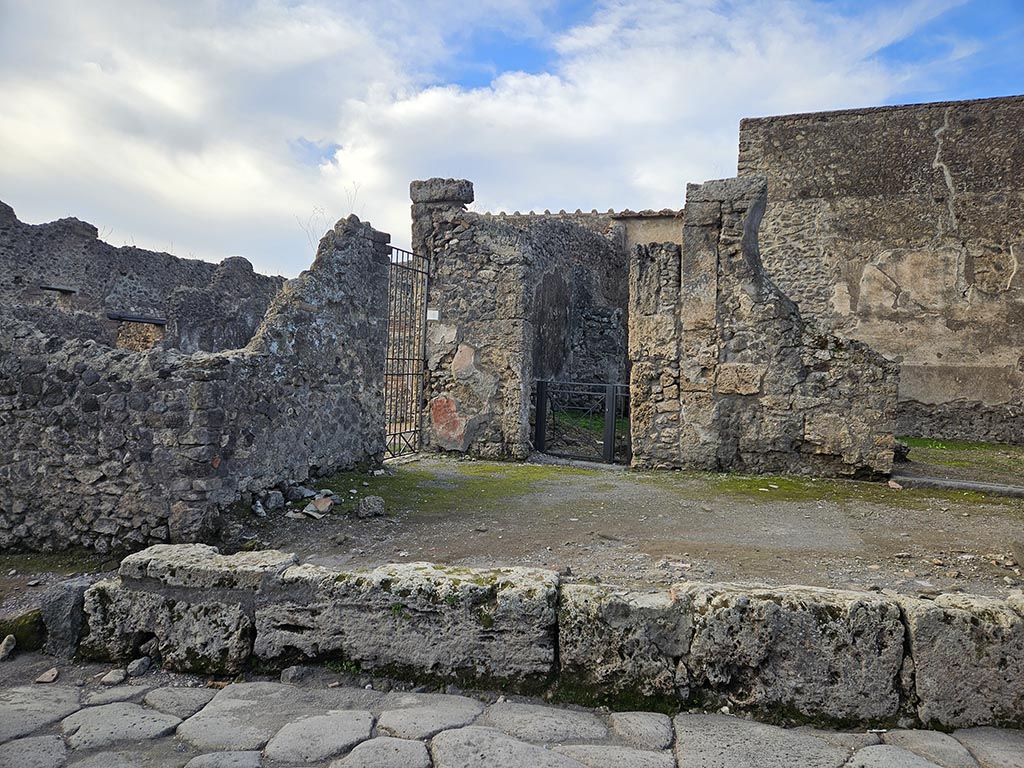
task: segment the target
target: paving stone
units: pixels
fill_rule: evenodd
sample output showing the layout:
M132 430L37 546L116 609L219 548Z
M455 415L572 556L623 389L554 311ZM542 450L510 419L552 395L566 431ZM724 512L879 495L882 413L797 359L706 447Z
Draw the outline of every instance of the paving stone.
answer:
M601 739L607 737L607 728L594 714L539 705L503 702L490 706L485 714L486 724L517 738L538 743L556 743L574 740L584 740Z
M14 740L0 746L0 766L15 768L59 768L64 765L66 757L66 748L63 741L59 736L49 735Z
M206 754L195 757L186 764L185 768L259 768L262 763L261 754L257 751L231 751Z
M182 721L177 717L144 709L136 704L119 702L80 710L61 721L61 729L69 746L75 749L99 749L123 741L136 741L152 739L172 733Z
M470 725L483 712L484 707L479 701L459 696L440 696L408 695L404 696L389 696L383 705L387 708L378 719L378 730L382 733L404 739L427 739L444 730Z
M1020 730L981 727L958 730L952 735L969 750L982 768L1024 768L1024 731Z
M134 756L128 755L123 753L109 752L99 752L79 760L74 760L68 764L68 768L139 768L140 764Z
M119 685L91 691L85 694L83 701L85 706L97 706L117 702L139 700L150 690L152 686Z
M567 745L554 747L554 751L572 758L590 768L605 768L610 765L619 768L675 768L676 762L670 753L604 745Z
M307 715L320 715L329 710L358 709L369 710L378 709L384 694L361 689L341 688L320 690L299 688L289 685L265 682L261 683L235 683L221 690L200 712L183 722L177 734L202 751L241 751L261 749L287 724Z
M829 745L809 734L722 715L680 715L675 718L676 742L675 750L677 761L687 768L791 768L795 763L802 768L838 768L844 765L849 755L849 750ZM794 756L799 756L799 764L794 762Z
M609 714L609 721L614 734L624 741L634 746L642 749L657 750L667 749L671 746L673 739L672 723L670 718L664 714L645 712L617 712Z
M320 762L337 756L371 737L374 719L369 711L349 710L308 716L285 725L267 744L264 753L267 758L281 762Z
M431 768L431 761L426 747L422 742L388 737L379 737L362 743L355 747L349 755L330 764L329 768Z
M518 741L495 729L474 726L446 731L434 737L430 747L435 768L465 768L469 766L486 766L490 768L588 768L583 764L567 756L533 745Z
M852 752L859 749L881 743L881 738L877 733L833 731L817 729L809 726L801 726L792 730L795 732L806 733L814 736L833 746L845 748Z
M846 764L847 768L941 768L937 764L904 749L889 745L875 745L860 750L854 754L850 761Z
M216 691L212 689L179 687L169 687L165 688L157 688L147 693L143 703L152 709L184 719L189 718L204 707L215 696Z
M80 691L76 688L57 686L45 688L38 686L20 686L0 691L0 743L29 734L46 725L59 721L80 708Z
M894 730L885 734L883 739L886 744L902 748L946 768L978 768L978 764L964 746L950 735L941 732L928 730Z

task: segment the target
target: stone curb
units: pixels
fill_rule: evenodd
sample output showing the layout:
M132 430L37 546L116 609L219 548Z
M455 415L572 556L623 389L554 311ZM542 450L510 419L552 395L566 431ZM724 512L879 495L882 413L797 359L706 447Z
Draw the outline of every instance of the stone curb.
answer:
M468 569L421 563L390 564L365 572L344 572L296 562L294 555L271 551L225 556L204 545L163 545L127 557L117 578L95 584L85 593L86 634L79 649L83 656L123 661L138 654L140 645L154 643L164 666L178 671L236 674L254 659L281 666L311 660L332 660L394 676L474 684L497 684L511 690L548 692L584 703L630 708L638 702L670 709L698 705L751 711L775 720L802 720L851 726L917 723L944 728L1024 723L1024 593L1002 600L970 595L942 595L934 600L798 586L683 583L663 592L637 593L584 584L562 584L556 572L529 568Z

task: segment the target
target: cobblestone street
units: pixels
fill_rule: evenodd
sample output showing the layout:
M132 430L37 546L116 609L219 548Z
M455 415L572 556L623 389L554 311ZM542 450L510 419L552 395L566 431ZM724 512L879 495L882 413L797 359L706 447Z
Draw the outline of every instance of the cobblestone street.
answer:
M5 664L0 682L0 768L233 768L291 766L386 768L582 768L772 768L792 765L812 768L1021 768L1024 764L1024 732L986 728L963 729L949 735L935 731L913 730L838 732L802 727L787 729L720 714L685 713L674 717L648 712L614 712L558 707L525 699L400 691L378 678L362 686L339 684L344 677L319 668L292 668L283 674L295 683L256 681L209 687L203 678L152 671L113 685L102 684L124 676L101 665L68 665L51 685L33 682L52 662L38 654L24 654Z

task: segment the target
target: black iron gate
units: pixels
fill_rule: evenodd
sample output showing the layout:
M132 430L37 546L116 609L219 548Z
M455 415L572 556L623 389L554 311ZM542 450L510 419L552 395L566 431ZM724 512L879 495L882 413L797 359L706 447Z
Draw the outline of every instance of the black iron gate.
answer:
M536 382L534 402L534 447L538 452L569 458L610 463L630 463L631 457L628 385L572 382L540 380Z
M427 309L426 305L429 274L429 262L427 258L396 247L392 247L388 289L389 303L388 331L384 381L385 385L386 452L391 457L418 451L421 446L422 403L424 382Z

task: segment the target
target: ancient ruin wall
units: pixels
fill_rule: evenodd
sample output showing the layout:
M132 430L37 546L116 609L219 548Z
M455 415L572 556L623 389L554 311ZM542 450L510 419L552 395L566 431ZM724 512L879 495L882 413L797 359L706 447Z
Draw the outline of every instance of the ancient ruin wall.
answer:
M766 201L766 182L755 179L733 179L688 186L682 247L670 242L637 247L631 261L629 331L633 451L636 466L851 476L891 471L898 368L860 342L841 340L804 322L795 304L766 277L759 258L757 236Z
M903 434L1019 442L1024 432L1024 271L1018 267L1024 248L1024 96L772 117L741 121L739 175L768 178L770 202L760 236L765 268L806 315L865 343L902 364L898 429Z
M103 552L158 542L202 540L216 527L218 510L245 494L374 459L383 452L383 364L386 329L388 238L352 217L341 221L321 241L313 267L288 283L275 298L251 342L239 349L190 355L158 347L142 352L111 348L94 340L49 335L9 314L0 314L0 548L58 549L77 544Z
M123 324L108 315L142 317L167 321L161 328L160 344L187 352L235 349L246 345L261 322L270 303L284 283L284 278L258 275L246 259L232 256L217 264L129 247L116 248L100 240L95 226L72 218L33 226L17 220L14 210L0 201L0 301L6 307L17 307L18 316L66 337L90 338L115 346Z
M531 449L529 428L531 387L537 378L621 382L625 368L625 319L627 272L621 228L606 215L495 216L468 212L465 207L474 198L470 181L431 179L412 183L414 250L430 257L429 307L438 313L428 328L425 444L432 449L462 451L490 457L525 457Z

